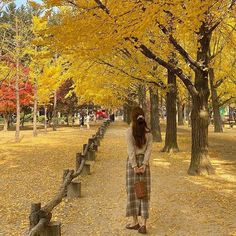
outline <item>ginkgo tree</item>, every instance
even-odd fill
[[[236,51],[231,48],[235,48],[236,42],[236,26],[234,21],[228,20],[222,26],[217,29],[216,34],[213,35],[212,43],[209,54],[210,54],[210,63],[209,76],[211,93],[212,109],[213,113],[214,129],[215,132],[223,132],[222,123],[222,119],[220,113],[220,107],[232,103],[236,101],[236,81],[234,76],[235,72],[235,66],[236,62],[235,58],[236,54]]]
[[[46,28],[47,22],[43,20],[40,16],[34,15],[32,17],[32,25],[31,25],[33,37],[27,49],[28,54],[30,57],[30,77],[34,86],[34,98],[33,121],[33,135],[37,137],[37,118],[38,106],[39,100],[44,106],[46,110],[46,105],[49,101],[50,93],[48,87],[47,89],[47,84],[43,84],[40,80],[42,74],[44,69],[45,63],[47,63],[50,57],[50,53],[44,45],[42,45],[42,35],[38,32],[41,32]],[[46,122],[45,124],[45,131],[46,129]]]
[[[43,43],[44,32],[42,32],[46,29],[47,23],[44,18],[39,15],[32,15],[32,32],[33,36],[30,44],[27,51],[30,56],[30,77],[33,82],[34,86],[34,122],[33,135],[36,136],[37,134],[37,119],[38,105],[43,105],[44,107],[45,118],[44,121],[45,126],[45,130],[47,130],[47,120],[46,116],[47,112],[47,106],[50,102],[50,99],[53,95],[54,99],[53,122],[53,129],[56,130],[56,114],[57,90],[66,78],[65,73],[65,69],[63,65],[65,62],[62,57],[58,55],[54,52],[49,50],[49,48]]]
[[[47,104],[51,97],[53,97],[53,116],[52,118],[53,130],[56,130],[57,120],[57,112],[56,108],[57,104],[57,91],[61,84],[68,78],[65,72],[64,63],[65,62],[63,58],[59,57],[60,58],[56,57],[52,60],[48,60],[46,64],[44,64],[44,66],[43,71],[39,77],[38,86],[39,102],[42,103]]]
[[[20,93],[21,91],[20,84],[28,80],[28,73],[25,73],[26,67],[25,63],[27,60],[26,51],[25,51],[27,43],[29,42],[31,35],[30,30],[30,26],[29,28],[30,22],[28,16],[28,14],[24,8],[17,9],[15,3],[10,3],[6,8],[1,15],[0,20],[1,27],[0,29],[1,35],[0,33],[1,49],[1,57],[5,59],[11,66],[10,67],[14,74],[14,83],[16,99],[16,127],[15,138],[16,142],[20,142],[20,116],[21,108]]]
[[[58,9],[63,6],[63,10],[59,10],[57,15],[59,24],[50,26],[48,30],[53,37],[49,37],[53,46],[67,54],[73,54],[79,58],[87,59],[105,57],[109,60],[114,51],[119,50],[136,50],[136,52],[153,61],[158,65],[164,67],[173,78],[177,76],[182,82],[190,94],[192,99],[192,110],[191,114],[192,126],[192,147],[191,162],[188,173],[192,175],[196,175],[214,172],[208,154],[208,99],[210,94],[208,81],[209,71],[209,51],[213,34],[217,28],[221,26],[224,21],[231,19],[235,22],[235,1],[226,0],[222,1],[209,0],[209,1],[192,0],[188,1],[177,0],[171,1],[167,0],[161,1],[110,1],[104,2],[99,0],[89,1],[60,1],[48,0],[44,2],[46,7],[58,6]],[[184,45],[186,39],[192,43]],[[178,64],[173,57],[174,54],[178,60]],[[181,66],[183,64],[187,65],[189,69]],[[189,75],[194,76],[194,81],[193,81]]]

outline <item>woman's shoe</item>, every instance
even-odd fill
[[[135,230],[139,230],[140,229],[140,225],[139,224],[132,226],[130,225],[132,224],[128,224],[127,226],[126,224],[126,229]]]
[[[138,229],[138,232],[142,234],[147,234],[146,226],[144,225],[142,226]]]

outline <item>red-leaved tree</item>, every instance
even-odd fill
[[[6,131],[8,128],[10,121],[11,116],[15,113],[16,109],[16,99],[15,86],[15,82],[13,78],[11,81],[5,81],[0,84],[0,114],[3,116],[4,120],[4,130]],[[33,97],[32,91],[32,87],[31,83],[27,81],[28,82],[22,82],[19,84],[20,104],[22,106],[27,106],[31,104],[32,102],[32,95]]]

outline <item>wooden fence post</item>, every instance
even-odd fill
[[[38,214],[37,214],[38,212],[41,208],[41,203],[32,203],[31,206],[31,212],[29,217],[30,223],[30,230],[36,225],[38,224],[39,220]]]
[[[77,181],[73,181],[68,185],[67,192],[67,196],[69,199],[74,198],[82,197],[81,196],[81,182]]]
[[[40,236],[61,236],[61,223],[59,222],[53,221],[55,222],[50,222],[48,226],[46,226],[46,228],[42,233],[41,231]]]
[[[63,172],[63,179],[62,177],[63,181],[63,183],[66,177],[69,172],[69,169],[65,169]],[[67,188],[65,191],[64,197],[68,196],[67,195]]]
[[[89,149],[93,148],[94,143],[94,139],[93,138],[89,138],[88,141]]]
[[[86,159],[95,160],[96,156],[96,152],[98,149],[99,144],[100,146],[100,141],[104,136],[107,127],[110,123],[109,121],[105,121],[98,129],[96,133],[92,138],[88,140],[88,144],[83,144],[83,153],[76,153],[76,171],[82,168],[82,170],[80,173],[82,176],[91,174],[90,169],[90,164],[86,163],[80,167],[82,159]],[[30,230],[36,226],[40,222],[41,225],[38,227],[42,227],[42,225],[48,224],[43,232],[39,231],[41,232],[36,236],[61,236],[61,222],[50,222],[52,216],[51,212],[41,211],[41,203],[33,203],[31,206],[31,212],[29,217],[30,223]],[[73,198],[77,197],[81,197],[81,182],[75,180],[71,181],[70,179],[66,179],[70,171],[71,170],[67,169],[63,171],[63,185],[67,186],[64,197]],[[65,179],[68,181],[64,184]],[[73,177],[74,179],[79,173]],[[69,184],[68,180],[72,182],[70,182]],[[56,205],[60,203],[59,201]],[[87,150],[85,154],[86,148]],[[60,200],[61,202],[61,197]]]
[[[83,157],[84,156],[80,153],[76,153],[76,166],[75,164],[76,168],[76,172],[79,168]]]
[[[83,154],[86,160],[87,158],[88,160],[88,153],[85,153],[85,150],[88,144],[83,144]]]
[[[91,149],[88,151],[88,160],[91,161],[95,161],[96,157],[96,155],[95,150]]]
[[[97,134],[96,137],[97,145],[100,146],[100,138]]]
[[[98,145],[96,144],[93,145],[93,149],[96,153],[98,150]]]
[[[90,164],[86,163],[85,163],[81,173],[82,176],[90,175],[91,174],[90,169]]]

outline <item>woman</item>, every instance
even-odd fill
[[[126,180],[127,198],[127,202],[126,217],[133,217],[133,222],[125,227],[128,229],[137,230],[142,234],[146,234],[146,223],[149,216],[150,187],[150,175],[149,160],[151,153],[152,139],[152,135],[149,128],[148,129],[145,119],[144,112],[139,106],[133,109],[131,114],[132,122],[132,126],[127,131],[127,136],[128,156],[126,168]],[[134,186],[138,179],[145,182],[147,192],[147,196],[142,199],[138,199],[135,193]],[[138,216],[142,216],[142,222],[140,226],[138,219]]]

